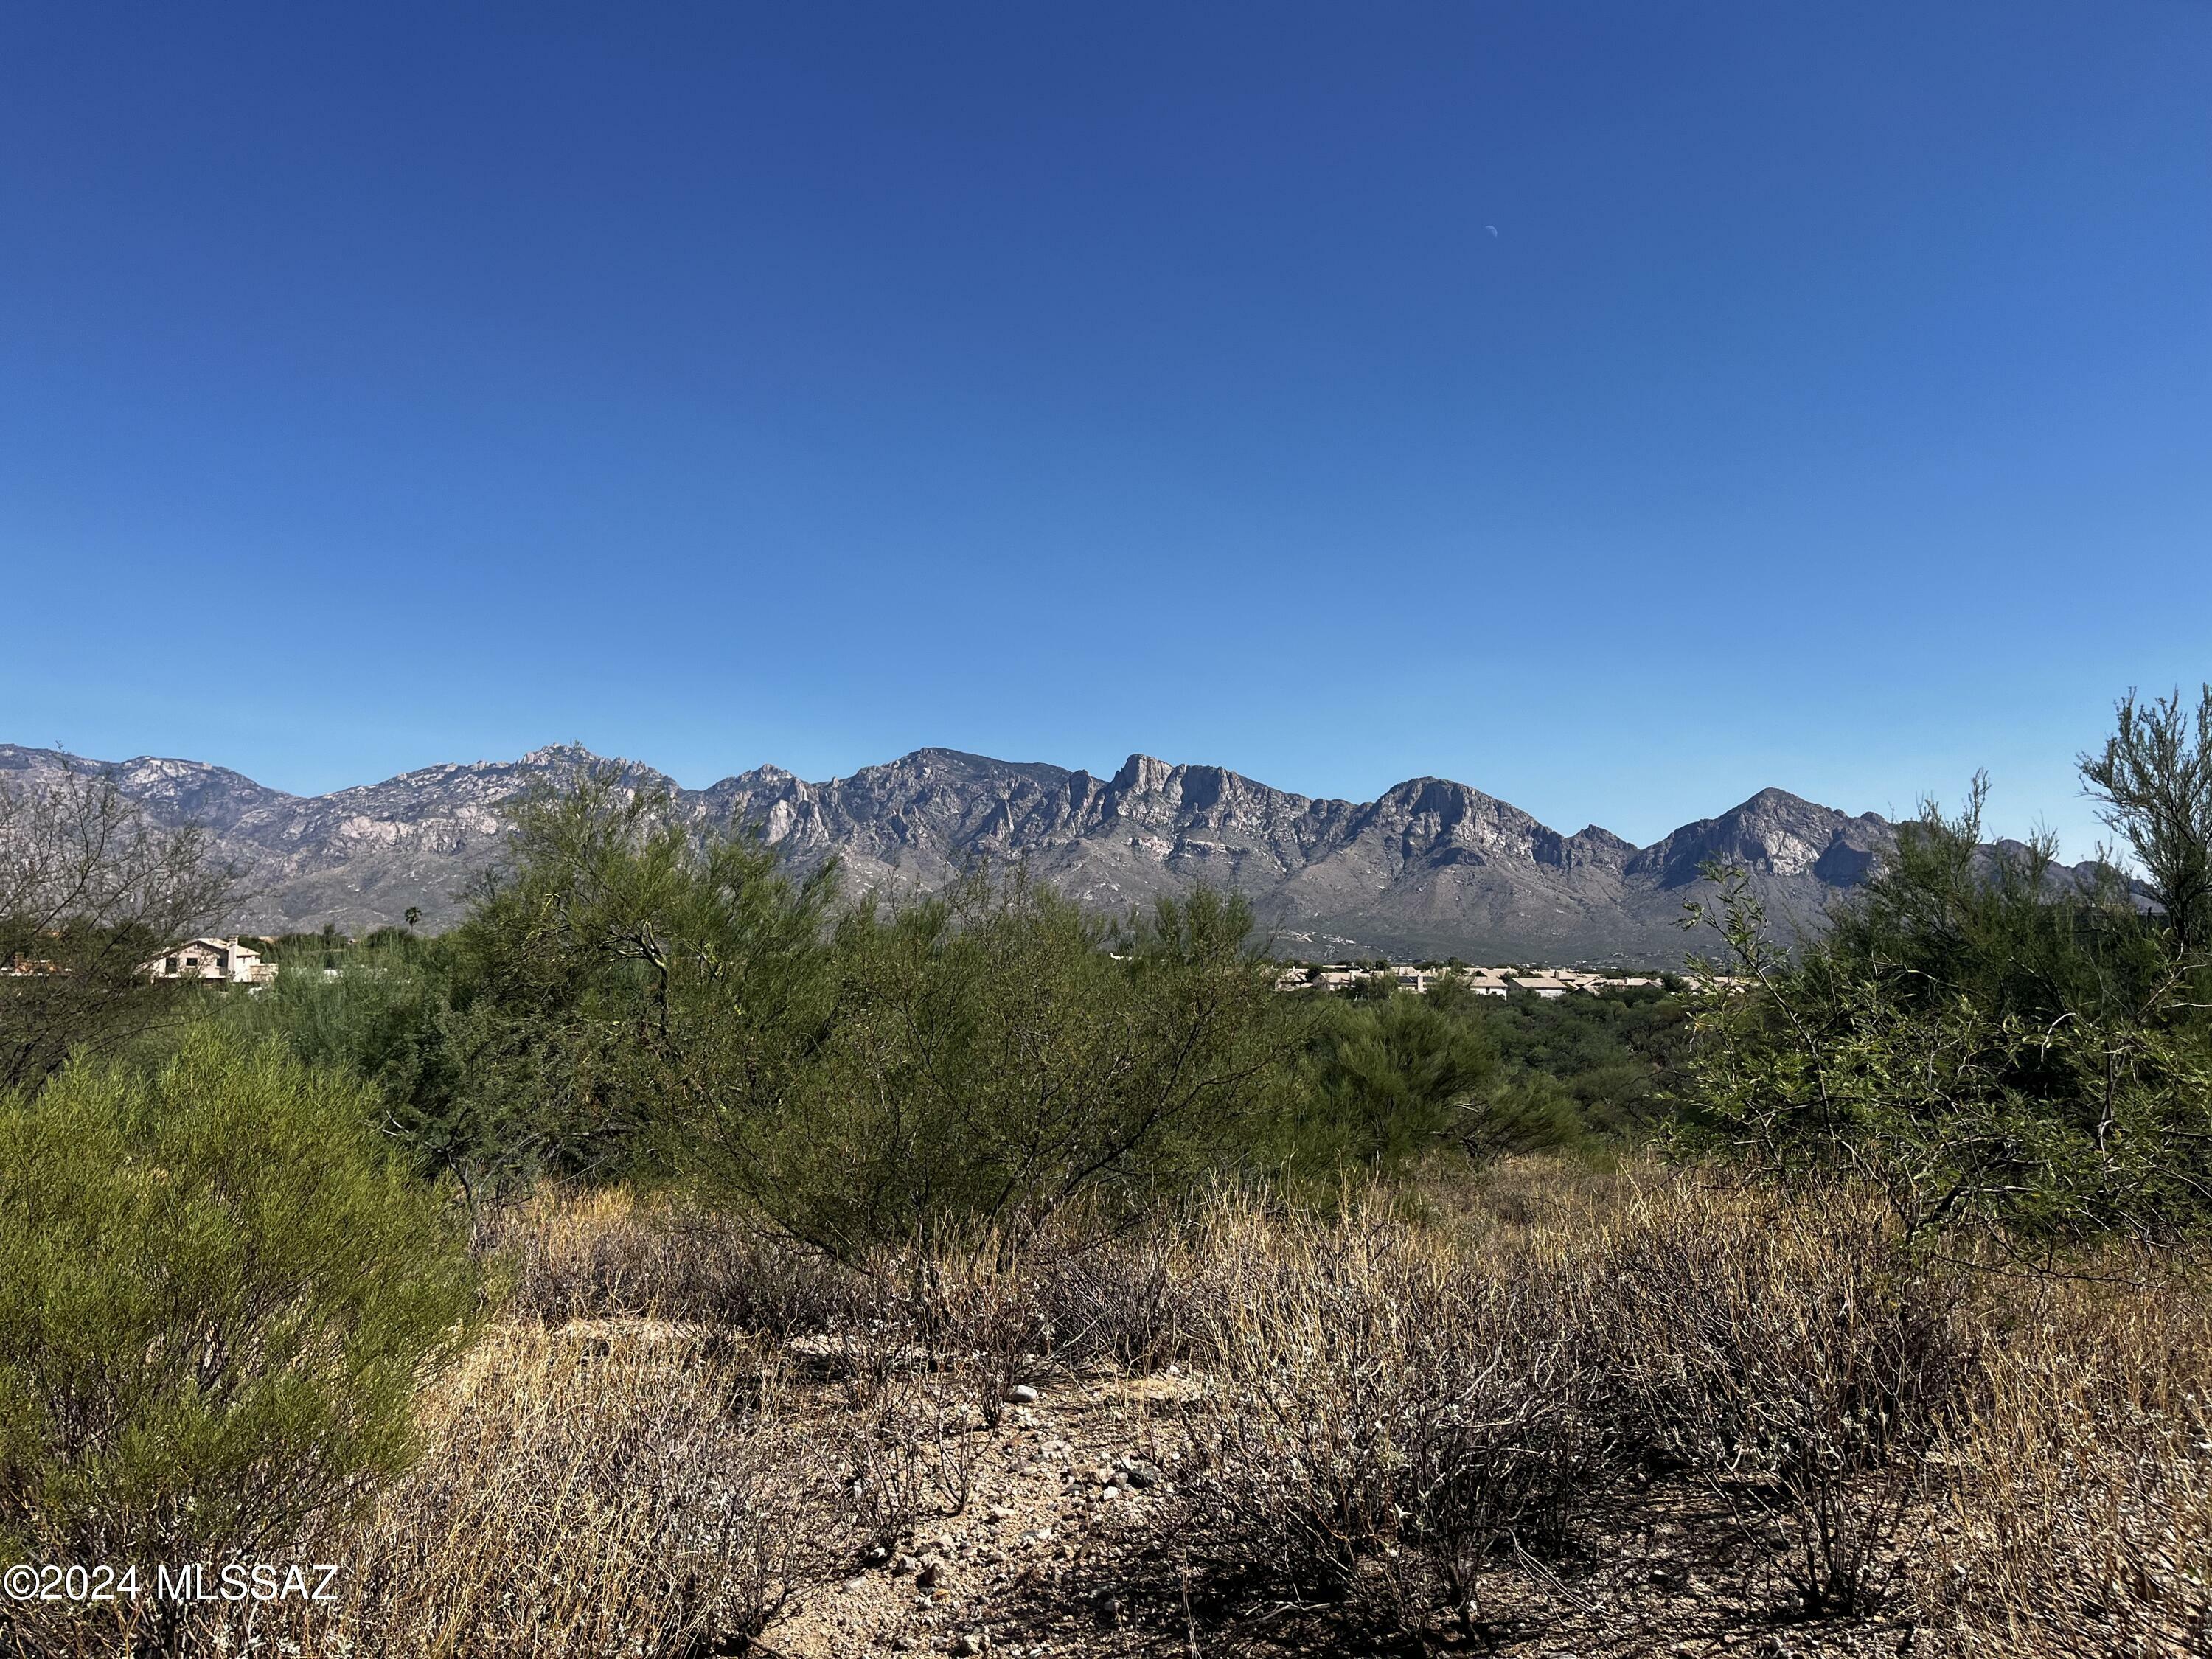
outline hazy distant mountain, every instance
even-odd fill
[[[768,766],[690,792],[648,768],[622,762],[637,786],[668,787],[684,812],[711,823],[756,823],[803,868],[837,856],[854,885],[891,893],[933,888],[975,859],[1018,860],[1089,906],[1118,911],[1202,880],[1245,891],[1286,955],[1451,955],[1474,960],[1673,962],[1690,943],[1674,925],[1707,858],[1729,859],[1752,870],[1777,918],[1815,927],[1833,896],[1862,881],[1894,830],[1877,815],[1850,816],[1773,788],[1641,849],[1595,825],[1564,836],[1512,805],[1455,781],[1416,778],[1365,804],[1289,794],[1225,770],[1133,756],[1111,778],[928,748],[823,784]],[[141,758],[112,766],[123,788],[162,822],[205,824],[222,852],[247,872],[247,897],[231,922],[255,932],[313,928],[329,921],[350,933],[398,921],[414,905],[429,928],[456,921],[468,882],[502,854],[501,804],[537,778],[558,778],[595,759],[582,749],[559,745],[508,762],[437,766],[324,796],[293,797],[198,762]],[[33,782],[64,763],[57,752],[0,744],[0,778]]]

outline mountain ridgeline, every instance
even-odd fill
[[[1509,804],[1445,779],[1412,779],[1368,803],[1307,798],[1268,787],[1228,770],[1133,756],[1112,777],[928,748],[825,783],[765,766],[693,791],[636,763],[618,763],[635,787],[667,789],[678,813],[705,825],[756,824],[801,870],[837,857],[850,888],[895,896],[933,889],[977,860],[1018,861],[1089,908],[1119,912],[1203,881],[1246,893],[1283,956],[1373,955],[1664,965],[1697,945],[1675,926],[1709,859],[1745,866],[1781,922],[1816,929],[1829,902],[1863,879],[1895,831],[1878,815],[1850,816],[1773,788],[1641,848],[1595,825],[1565,836]],[[256,933],[336,927],[352,933],[398,921],[411,906],[431,929],[459,919],[469,884],[502,855],[502,804],[536,781],[558,782],[597,758],[577,746],[556,746],[508,762],[441,765],[323,796],[295,797],[204,763],[143,757],[108,766],[124,792],[161,824],[198,823],[244,875],[243,898],[226,924]],[[58,752],[0,744],[0,781],[33,787],[70,762]]]

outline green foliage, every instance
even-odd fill
[[[466,923],[451,937],[454,1038],[477,1097],[505,1106],[480,1115],[526,1133],[556,1167],[592,1175],[631,1170],[668,1146],[662,1131],[728,1111],[775,1113],[821,1040],[837,988],[826,950],[835,869],[796,882],[781,869],[775,851],[750,835],[708,836],[672,820],[665,797],[628,790],[608,768],[588,775],[566,793],[532,794],[516,810],[511,872],[486,886]]]
[[[2179,992],[2189,968],[2115,879],[2060,881],[2046,844],[1994,851],[1982,845],[1978,778],[1966,810],[1948,817],[1932,804],[1901,830],[1896,853],[1822,940],[1790,957],[1766,939],[1762,909],[1741,872],[1714,871],[1719,894],[1692,914],[1717,930],[1732,968],[1753,981],[1747,994],[1711,997],[1698,1019],[1695,1074],[1709,1133],[1786,1176],[1847,1172],[1880,1183],[1910,1229],[1990,1223],[2018,1237],[2072,1240],[2115,1230],[2159,1239],[2203,1226],[2212,1184],[2212,1073],[2201,1016]]]
[[[1241,903],[1204,893],[1117,928],[1096,921],[1024,878],[976,874],[945,894],[889,912],[867,904],[834,915],[835,872],[795,879],[757,836],[714,835],[672,820],[665,799],[630,792],[611,770],[526,801],[517,813],[513,864],[448,940],[446,1041],[457,1098],[508,1103],[477,1120],[508,1140],[527,1133],[557,1165],[588,1174],[646,1171],[695,1175],[710,1193],[834,1254],[994,1224],[1023,1234],[1079,1198],[1106,1220],[1235,1162],[1284,1049],[1269,969],[1247,946],[1251,919]]]
[[[1837,912],[1825,947],[1807,958],[1814,971],[1828,977],[1889,979],[1913,1007],[1928,1009],[1967,998],[1992,1018],[2046,1024],[2059,1019],[2123,1018],[2146,1006],[2169,975],[2170,958],[2154,927],[2138,912],[2116,872],[2100,867],[2086,886],[2058,868],[2049,839],[1999,848],[1984,846],[1982,823],[1987,780],[1977,776],[1961,812],[1948,817],[1931,802],[1900,831],[1894,853],[1851,904]]]
[[[1532,1096],[1552,1094],[1562,1099],[1581,1128],[1591,1134],[1624,1140],[1647,1134],[1670,1121],[1676,1109],[1671,1096],[1687,1052],[1689,1030],[1686,1005],[1679,990],[1639,986],[1551,999],[1516,994],[1508,998],[1468,997],[1510,1074]]]
[[[2088,793],[2101,804],[2105,823],[2123,838],[2135,854],[2179,951],[2201,953],[2212,947],[2212,684],[2207,684],[2194,711],[2185,709],[2179,693],[2141,703],[2132,691],[2116,707],[2116,729],[2100,754],[2081,756],[2079,767]]]
[[[1269,965],[1248,946],[1251,920],[1242,902],[1207,892],[1161,903],[1145,921],[1109,927],[1017,872],[1001,880],[979,871],[940,896],[887,914],[866,907],[847,917],[833,941],[836,1018],[823,1029],[794,1086],[764,1100],[733,1073],[696,1118],[710,1190],[751,1203],[793,1234],[836,1254],[996,1226],[1023,1238],[1079,1199],[1093,1219],[1108,1225],[1234,1163],[1249,1141],[1284,1048]]]
[[[1509,1066],[1485,1092],[1463,1108],[1456,1128],[1456,1140],[1468,1158],[1478,1166],[1505,1156],[1540,1152],[1568,1152],[1589,1146],[1591,1136],[1573,1095],[1561,1081],[1546,1073]]]
[[[1243,902],[1205,890],[1118,924],[1093,919],[1021,873],[977,872],[931,899],[836,911],[834,872],[797,880],[757,836],[710,834],[605,769],[520,805],[508,872],[485,886],[464,927],[430,945],[404,933],[358,948],[342,979],[283,984],[260,1010],[303,1054],[348,1066],[379,1087],[394,1135],[469,1185],[544,1165],[586,1176],[688,1173],[714,1194],[836,1255],[994,1226],[1022,1237],[1073,1204],[1103,1226],[1222,1174],[1371,1172],[1451,1148],[1476,1158],[1577,1142],[1593,1101],[1625,1122],[1650,1091],[1673,1002],[1625,1007],[1573,1051],[1580,1092],[1537,1064],[1524,1024],[1578,1032],[1573,1015],[1510,1010],[1448,985],[1415,999],[1377,973],[1339,999],[1277,996]]]
[[[223,1008],[227,1022],[253,1036],[277,1037],[304,1063],[355,1073],[388,1095],[410,1096],[422,1091],[423,1075],[440,1067],[435,1015],[442,1000],[437,975],[420,961],[365,951],[346,969],[328,971],[313,967],[283,967],[270,985],[247,998],[230,999]]]
[[[1307,1166],[1385,1173],[1403,1169],[1438,1148],[1455,1147],[1478,1164],[1510,1153],[1567,1147],[1583,1139],[1583,1123],[1573,1097],[1554,1078],[1504,1057],[1497,1036],[1510,1025],[1498,1000],[1475,995],[1449,980],[1425,994],[1395,990],[1333,999],[1322,1006],[1299,1072],[1303,1091],[1295,1135],[1295,1161]]]
[[[479,1279],[447,1215],[378,1145],[372,1103],[359,1085],[207,1024],[155,1075],[79,1060],[38,1093],[0,1101],[0,1554],[88,1561],[188,1561],[280,1540],[310,1517],[350,1504],[410,1457],[412,1396],[426,1376],[467,1340],[480,1303]]]
[[[1105,1227],[1224,1174],[1335,1176],[1394,1169],[1442,1149],[1477,1158],[1576,1142],[1592,1117],[1623,1124],[1645,1103],[1675,1004],[1665,999],[1601,1010],[1510,1007],[1448,981],[1424,998],[1402,994],[1387,972],[1365,977],[1345,997],[1278,996],[1243,902],[1205,890],[1118,924],[1092,918],[1021,873],[975,872],[941,895],[900,906],[838,908],[833,870],[799,880],[755,835],[711,833],[605,769],[518,805],[509,867],[483,885],[464,926],[433,941],[393,928],[346,948],[334,973],[316,936],[287,956],[275,987],[232,1010],[233,1022],[372,1085],[383,1130],[430,1173],[453,1176],[471,1197],[546,1169],[585,1177],[688,1175],[716,1197],[842,1257],[907,1240],[997,1228],[1021,1237],[1073,1205]]]
[[[521,1109],[525,1102],[487,1060],[483,1031],[489,1012],[454,1006],[454,952],[448,947],[386,929],[347,954],[344,967],[324,969],[312,959],[282,965],[273,983],[246,996],[227,997],[219,1010],[223,1022],[252,1038],[281,1042],[301,1062],[346,1073],[369,1086],[381,1130],[426,1176],[453,1178],[471,1201],[505,1182],[531,1177],[541,1164],[542,1139]]]
[[[1496,1049],[1473,1020],[1459,1018],[1422,996],[1392,994],[1372,999],[1334,1000],[1323,1008],[1304,1069],[1311,1092],[1309,1147],[1334,1145],[1336,1162],[1379,1170],[1399,1169],[1449,1138],[1468,1103],[1498,1080],[1502,1068]]]

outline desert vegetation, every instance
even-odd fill
[[[451,934],[282,942],[272,987],[188,993],[55,971],[0,981],[13,1090],[0,1104],[0,1553],[56,1585],[0,1607],[0,1644],[23,1654],[1395,1653],[2189,1654],[2212,1643],[2212,1322],[2203,1294],[2212,1048],[2202,908],[2212,830],[2212,690],[2202,708],[2124,702],[2111,745],[2082,766],[2130,858],[2063,870],[2048,847],[1986,845],[1978,811],[1929,809],[1819,939],[1775,939],[1747,873],[1717,869],[1685,919],[1740,991],[1650,991],[1561,1006],[1434,993],[1284,997],[1243,905],[1206,890],[1120,919],[1092,916],[1012,869],[895,908],[792,876],[758,840],[704,835],[606,774],[519,805],[510,858]],[[8,804],[9,926],[109,963],[136,959],[150,903],[216,902],[222,878],[82,780],[68,802]],[[155,1570],[198,1562],[326,1565],[328,1595],[155,1595]],[[135,1565],[140,1593],[92,1599],[64,1571]],[[108,821],[120,873],[87,883],[82,826]]]

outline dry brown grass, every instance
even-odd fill
[[[271,1632],[308,1654],[453,1656],[518,1653],[568,1656],[738,1651],[795,1595],[833,1577],[857,1549],[842,1445],[787,1404],[772,1355],[684,1326],[635,1322],[580,1322],[554,1329],[516,1321],[498,1328],[427,1404],[427,1456],[367,1525],[337,1544],[333,1557],[346,1565],[346,1596],[337,1616]]]
[[[1942,1523],[1918,1566],[1921,1595],[1929,1608],[1953,1615],[1985,1652],[2097,1655],[2212,1653],[2212,1316],[2201,1280],[2173,1274],[2167,1264],[2134,1262],[2127,1281],[2056,1283],[2017,1287],[2008,1299],[2008,1327],[1981,1364],[1982,1396],[1945,1443]]]
[[[1643,1170],[1605,1179],[1524,1164],[1443,1203],[1369,1202],[1322,1223],[1224,1206],[1191,1237],[1182,1270],[1191,1350],[1209,1385],[1190,1429],[1197,1467],[1187,1547],[1236,1615],[1280,1623],[1297,1602],[1367,1633],[1426,1644],[1454,1631],[1498,1639],[1486,1587],[1538,1582],[1552,1610],[1605,1593],[1595,1551],[1649,1524],[1698,1515],[1668,1572],[1703,1581],[1748,1630],[1837,1629],[1870,1620],[1920,1644],[2026,1655],[2212,1652],[2212,1326],[2197,1284],[2168,1263],[2139,1267],[2133,1287],[2019,1279],[1906,1247],[1878,1205],[1848,1193],[1808,1200]]]
[[[486,1229],[486,1248],[506,1261],[513,1277],[510,1312],[545,1321],[629,1316],[695,1321],[779,1340],[823,1331],[854,1317],[869,1292],[864,1282],[822,1257],[739,1219],[708,1213],[665,1194],[641,1197],[621,1188],[550,1191],[503,1212]]]
[[[1483,1572],[1502,1550],[1556,1547],[1577,1504],[1595,1498],[1611,1473],[1598,1365],[1565,1299],[1571,1291],[1535,1254],[1518,1251],[1515,1271],[1491,1271],[1451,1239],[1365,1206],[1319,1228],[1229,1209],[1211,1218],[1198,1246],[1198,1345],[1206,1384],[1187,1419],[1192,1553],[1229,1614],[1251,1621],[1296,1618],[1318,1610],[1369,1631],[1420,1633],[1441,1616],[1480,1630]]]
[[[1577,1243],[1585,1313],[1618,1389],[1613,1405],[1620,1440],[1655,1470],[1681,1468],[1709,1483],[1750,1532],[1777,1531],[1788,1543],[1776,1562],[1778,1606],[1786,1612],[1854,1613],[1883,1603],[1895,1591],[1901,1536],[1925,1511],[1931,1448],[1978,1395],[1984,1310],[1970,1306],[1977,1287],[1964,1271],[1906,1249],[1877,1204],[1845,1193],[1809,1206],[1755,1189],[1714,1189],[1684,1182],[1656,1192],[1607,1229]]]
[[[609,1655],[738,1651],[793,1595],[838,1571],[858,1547],[845,1485],[851,1474],[846,1446],[786,1407],[773,1354],[726,1334],[650,1321],[578,1322],[556,1328],[519,1319],[500,1324],[422,1402],[424,1457],[365,1521],[267,1552],[269,1559],[337,1562],[343,1568],[337,1607],[197,1608],[173,1630],[160,1629],[164,1608],[144,1607],[137,1629],[118,1631],[112,1620],[60,1620],[16,1633],[19,1651],[82,1654],[219,1650],[340,1656]]]
[[[1876,1210],[1843,1195],[1805,1202],[1638,1166],[1607,1175],[1523,1161],[1480,1183],[1373,1195],[1322,1218],[1226,1194],[1181,1223],[1075,1253],[981,1251],[848,1271],[674,1206],[599,1194],[550,1197],[500,1224],[515,1287],[507,1316],[423,1401],[424,1459],[368,1518],[311,1552],[347,1562],[346,1601],[336,1617],[223,1627],[230,1648],[313,1655],[690,1654],[739,1650],[775,1618],[969,1502],[969,1464],[1012,1384],[1177,1364],[1191,1375],[1161,1449],[1178,1476],[1172,1527],[1151,1552],[1182,1576],[1163,1647],[1213,1654],[1261,1642],[1320,1652],[1346,1641],[1572,1643],[1585,1654],[1662,1652],[1680,1634],[1881,1632],[1881,1650],[2066,1656],[2212,1652],[2212,1318],[2197,1281],[2172,1262],[2132,1264],[2123,1282],[2044,1281],[1962,1267],[1905,1248]],[[1610,1557],[1663,1520],[1680,1547],[1630,1571]]]

